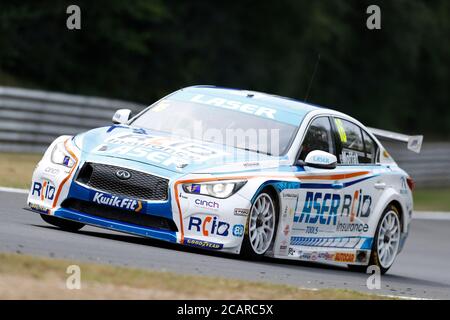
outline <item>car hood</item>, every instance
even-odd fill
[[[98,128],[78,135],[74,138],[75,143],[86,157],[123,159],[157,167],[174,172],[186,174],[191,173],[211,173],[251,171],[277,167],[285,158],[266,155],[250,151],[197,140],[180,137],[165,133],[134,127],[119,125],[115,125],[107,127]]]

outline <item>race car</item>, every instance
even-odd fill
[[[27,205],[50,224],[72,232],[89,225],[199,248],[243,255],[250,258],[269,257],[345,265],[356,270],[365,270],[368,265],[377,265],[383,274],[390,268],[403,247],[408,234],[413,207],[412,192],[415,183],[395,162],[376,136],[406,142],[411,150],[419,152],[423,136],[409,136],[367,127],[346,114],[283,97],[258,92],[209,86],[194,86],[179,90],[161,99],[133,117],[130,110],[120,109],[113,115],[113,124],[71,136],[61,136],[51,144],[34,171]]]

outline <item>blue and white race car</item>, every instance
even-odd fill
[[[47,222],[66,230],[77,231],[85,224],[195,247],[243,255],[255,258],[262,256],[347,265],[358,270],[376,264],[384,274],[391,266],[407,238],[413,207],[412,195],[413,181],[394,161],[378,140],[377,136],[408,142],[408,149],[419,152],[423,136],[408,136],[366,127],[348,115],[286,98],[257,92],[205,86],[183,88],[163,98],[133,117],[130,110],[119,109],[113,117],[113,125],[99,128],[73,136],[61,136],[51,144],[34,172],[27,205]]]

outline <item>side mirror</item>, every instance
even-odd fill
[[[311,167],[325,169],[335,169],[337,164],[337,160],[336,156],[327,152],[318,150],[315,150],[308,153],[304,162],[304,165]]]
[[[131,114],[131,110],[127,109],[120,109],[118,110],[117,110],[112,118],[112,122],[115,124],[125,124],[127,123],[129,119]]]

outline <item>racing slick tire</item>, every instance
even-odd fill
[[[389,205],[384,211],[379,221],[376,231],[370,257],[369,264],[368,266],[353,265],[348,266],[350,270],[361,272],[365,272],[370,264],[379,267],[381,274],[385,274],[393,264],[398,253],[399,249],[401,229],[401,223],[399,211],[394,205]]]
[[[63,230],[68,231],[74,232],[79,230],[85,226],[85,224],[56,217],[45,214],[41,214],[41,218],[46,222]]]
[[[241,248],[241,256],[254,260],[261,259],[272,246],[276,235],[279,208],[277,198],[275,193],[269,189],[265,189],[257,196],[251,208],[246,222],[244,238]]]

